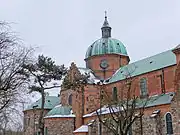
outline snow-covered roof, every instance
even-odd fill
[[[66,118],[75,117],[75,115],[74,114],[71,114],[67,115],[54,115],[43,117],[46,118]]]
[[[43,118],[62,118],[65,117],[63,118],[71,117],[75,117],[75,116],[72,111],[72,108],[69,106],[63,106],[60,104],[56,106],[55,106],[52,110],[48,112],[46,116]]]
[[[94,84],[95,82],[95,84],[100,81],[95,75],[94,75],[92,70],[87,68],[78,67],[78,69],[82,75],[84,75],[88,74],[89,75],[88,82],[90,84]]]
[[[100,110],[102,115],[111,113],[112,112],[118,112],[120,109],[122,112],[123,108],[121,107],[122,108],[118,107],[114,107],[110,108],[110,107],[105,106],[100,109],[102,110],[98,109],[98,110],[91,113],[87,114],[82,117],[86,118],[84,117],[89,117],[97,115],[97,113],[100,114]]]
[[[144,107],[142,106],[146,107],[150,107],[158,105],[169,104],[170,104],[174,96],[174,92],[170,92],[168,93],[162,94],[150,97],[148,98],[150,99],[140,99],[138,100],[137,98],[136,105],[137,103],[136,107],[139,108]],[[104,114],[110,114],[112,112],[116,112],[125,110],[120,106],[112,106],[110,107],[104,106],[101,108],[101,112],[102,116]],[[87,114],[83,116],[84,118],[87,117],[91,117],[97,115],[97,111],[100,115],[100,109],[98,109],[98,110],[91,113]]]
[[[82,125],[82,126],[75,130],[73,133],[83,133],[81,132],[85,133],[83,132],[88,132],[88,126],[86,125]]]

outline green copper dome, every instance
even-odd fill
[[[73,115],[72,112],[72,108],[70,106],[66,106],[58,105],[55,107],[50,111],[49,111],[45,117],[46,118],[52,118],[55,117],[53,118],[62,117],[75,117],[74,113]]]
[[[121,41],[120,41],[116,39],[111,38],[111,29],[112,29],[109,24],[107,18],[106,11],[105,14],[105,19],[102,27],[101,28],[102,34],[102,38],[97,40],[91,45],[89,47],[86,53],[85,59],[86,59],[92,56],[107,54],[118,54],[128,56],[126,49],[126,48]]]
[[[121,41],[120,41],[116,39],[114,39],[110,37],[106,38],[102,38],[97,40],[90,46],[89,46],[87,51],[86,54],[85,58],[88,58],[95,55],[111,54],[119,54],[128,56],[126,48]]]

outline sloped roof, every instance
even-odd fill
[[[47,109],[51,109],[58,105],[59,103],[60,105],[60,98],[55,96],[47,96],[45,97],[45,101],[44,108]],[[25,110],[30,110],[34,108],[36,109],[40,109],[42,104],[42,100],[41,102],[42,98],[40,98],[40,99],[28,106]]]
[[[61,104],[56,106],[52,109],[52,110],[47,113],[46,117],[43,118],[55,118],[70,117],[75,117],[74,113],[73,115],[72,112],[72,108],[69,106],[62,106]]]
[[[96,75],[94,75],[92,70],[87,68],[78,67],[78,69],[82,75],[90,74],[89,75],[88,81],[87,79],[88,84],[92,84],[100,81],[97,77],[94,76]]]
[[[173,50],[178,49],[180,48],[180,44],[176,46]]]
[[[136,106],[137,108],[146,107],[144,108],[155,106],[167,104],[170,104],[175,94],[173,93],[175,92],[170,92],[168,93],[159,95],[153,96],[148,99],[142,99],[136,100]],[[110,108],[106,106],[105,106],[101,108],[101,115],[102,114],[109,114],[110,112]],[[99,114],[100,110],[100,109],[98,109],[96,113],[96,111],[93,112],[85,115],[82,117],[86,118],[84,117],[89,117],[97,115],[97,112],[98,112]],[[123,108],[116,107],[112,107],[112,108],[114,112],[123,111]],[[111,111],[112,113],[112,110]]]
[[[175,94],[173,93],[175,92],[169,92],[169,93],[157,95],[153,96],[148,99],[145,107],[150,107],[159,105],[170,104]],[[143,104],[143,100],[139,100],[138,105],[140,108]]]
[[[72,132],[75,133],[83,133],[88,132],[88,126],[87,125],[83,125],[74,131]]]
[[[176,57],[174,53],[170,50],[163,52],[159,54],[146,58],[133,63],[127,65],[122,67],[119,69],[117,71],[109,80],[109,83],[111,83],[125,79],[128,75],[135,76],[139,75],[153,71],[166,67],[171,66],[176,64]]]

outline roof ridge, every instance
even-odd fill
[[[157,54],[147,57],[141,59],[133,62],[134,63],[127,64],[129,65],[140,61],[154,57],[161,54],[165,53],[169,51],[172,51],[172,49],[168,50],[167,50]]]

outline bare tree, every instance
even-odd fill
[[[29,85],[30,92],[31,92],[35,91],[40,93],[42,98],[41,113],[40,111],[39,122],[39,128],[41,135],[44,135],[44,123],[43,118],[45,114],[44,113],[45,95],[45,90],[47,90],[55,88],[59,88],[60,86],[59,84],[54,81],[58,81],[62,79],[62,78],[66,73],[66,69],[64,66],[64,65],[59,66],[55,64],[55,63],[51,58],[43,56],[44,55],[39,55],[36,63],[26,64],[25,63],[23,67],[24,69],[24,73],[29,75],[30,79],[30,87]]]
[[[136,120],[140,121],[139,124],[139,134],[143,134],[142,125],[142,118],[144,114],[144,110],[149,100],[148,95],[142,98],[142,97],[136,95],[135,91],[136,89],[137,83],[133,77],[131,77],[132,72],[134,72],[135,68],[134,70],[130,72],[127,70],[126,74],[124,75],[125,79],[124,79],[120,89],[121,89],[122,92],[116,93],[116,95],[111,98],[109,97],[112,97],[112,92],[108,93],[109,89],[106,89],[105,82],[107,83],[108,80],[101,80],[96,84],[94,84],[94,88],[95,86],[100,92],[99,100],[100,102],[100,109],[96,110],[96,114],[100,123],[101,124],[109,130],[109,132],[115,135],[125,135],[130,134],[130,133],[132,129],[132,125]],[[82,94],[82,109],[84,109],[83,105],[84,101],[84,88],[88,83],[89,74],[82,75],[77,69],[75,73],[74,70],[71,74],[64,79],[63,86],[68,89],[72,89],[75,90],[81,94]],[[102,134],[101,130],[99,134]],[[96,102],[95,104],[95,105],[97,109]]]
[[[146,102],[143,103],[140,109],[137,109],[138,104],[136,103],[139,103],[139,99],[138,96],[135,95],[134,90],[132,90],[132,85],[133,83],[131,79],[128,79],[125,83],[126,88],[125,86],[122,90],[126,92],[122,94],[124,95],[120,97],[117,94],[115,97],[111,98],[109,98],[113,96],[111,96],[104,90],[102,98],[100,101],[104,106],[97,110],[96,113],[98,117],[99,122],[105,127],[112,133],[115,135],[127,135],[130,131],[131,133],[132,124],[138,119],[142,118],[142,117],[144,114],[144,107],[146,103]],[[107,112],[107,115],[105,112],[105,116],[103,111]]]
[[[96,111],[96,114],[100,123],[106,128],[110,131],[109,132],[115,135],[127,135],[132,133],[132,125],[137,121],[139,121],[138,130],[139,134],[143,135],[142,118],[144,114],[145,108],[148,104],[148,102],[150,99],[147,94],[142,97],[137,95],[136,93],[137,83],[139,84],[140,83],[136,81],[136,79],[131,76],[132,73],[127,70],[126,75],[125,73],[125,78],[121,83],[121,88],[119,88],[119,93],[117,89],[114,91],[115,93],[112,92],[108,93],[108,90],[102,85],[98,85],[100,91],[104,90],[103,95],[100,95],[100,101],[103,106],[104,107],[100,107],[100,109]]]
[[[31,48],[24,47],[16,35],[9,30],[10,26],[6,23],[2,22],[0,22],[0,120],[0,128],[4,128],[2,130],[6,131],[6,127],[10,128],[9,124],[11,120],[11,123],[15,122],[15,120],[12,121],[12,118],[8,116],[14,112],[19,113],[18,109],[16,105],[20,99],[20,93],[25,92],[26,89],[27,91],[27,82],[28,78],[27,74],[22,73],[23,69],[23,65],[31,60],[33,49]]]

